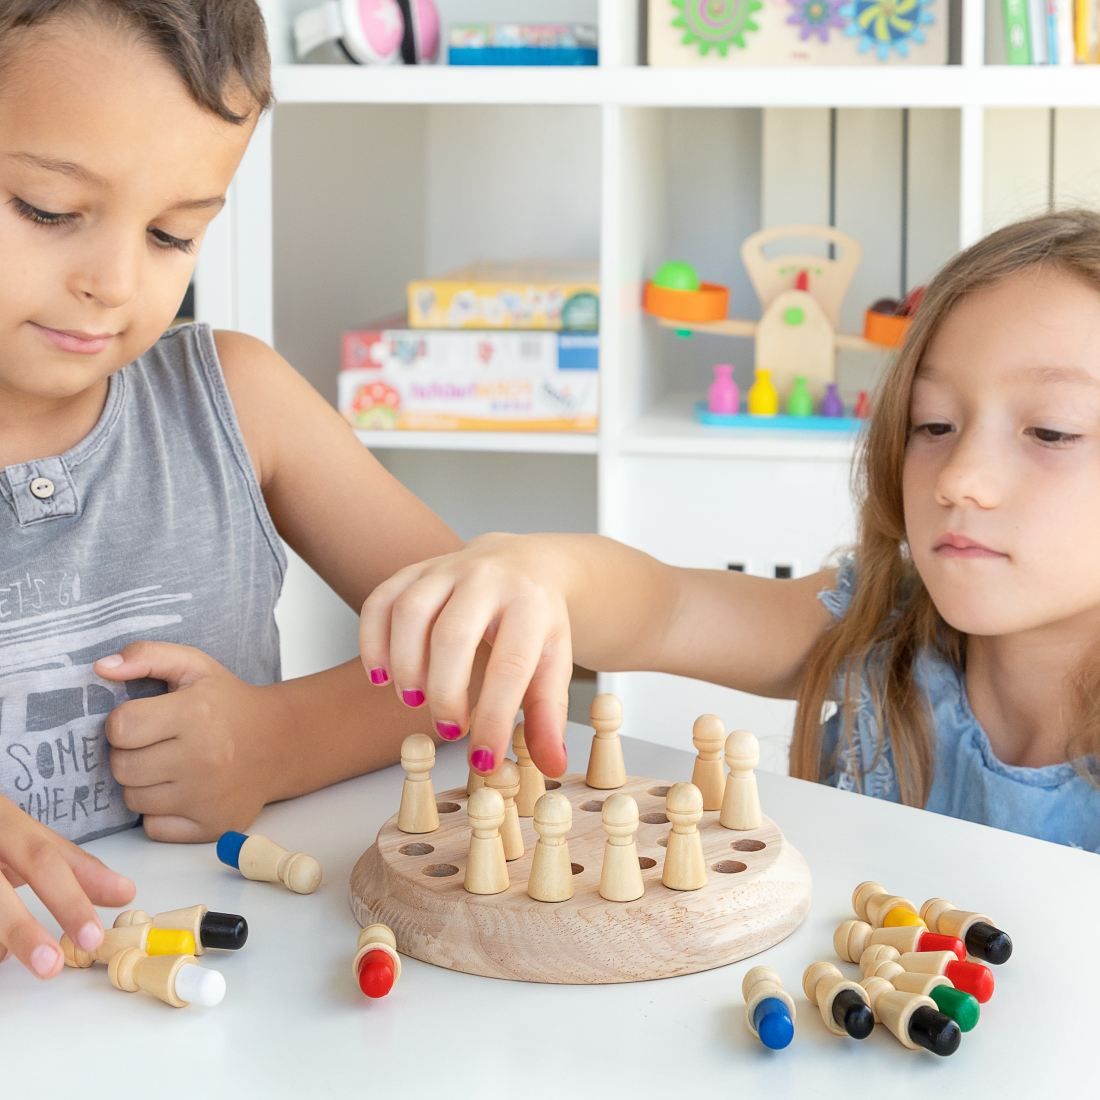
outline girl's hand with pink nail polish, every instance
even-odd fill
[[[64,966],[60,945],[30,913],[15,889],[28,884],[57,920],[64,932],[84,950],[93,950],[102,942],[103,928],[94,906],[122,907],[135,898],[134,884],[127,878],[110,870],[100,861],[35,820],[8,799],[0,795],[0,961],[10,952],[41,979],[53,978]]]

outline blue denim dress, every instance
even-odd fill
[[[996,758],[986,734],[971,709],[962,677],[936,654],[925,652],[918,659],[915,672],[929,700],[936,736],[936,769],[926,808],[931,811],[1091,851],[1100,851],[1100,792],[1069,763],[1033,768],[1007,765]],[[852,749],[842,734],[840,709],[825,723],[822,751],[824,782],[840,789],[864,792],[874,797],[901,802],[891,743],[888,738],[879,756],[880,735],[866,681],[861,686]],[[818,596],[837,620],[844,615],[849,604],[856,571],[853,557],[842,561],[835,590],[822,591]],[[835,699],[843,697],[843,678],[836,685]]]

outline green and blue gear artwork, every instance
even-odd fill
[[[759,30],[759,26],[752,20],[752,15],[763,7],[761,0],[670,0],[672,6],[680,10],[680,14],[672,22],[672,26],[683,30],[682,44],[689,47],[697,44],[700,55],[705,57],[713,46],[725,58],[731,44],[742,49],[746,48],[745,33]]]
[[[934,23],[935,17],[927,9],[932,0],[852,0],[839,9],[839,14],[849,22],[844,32],[848,36],[859,36],[858,50],[863,54],[874,47],[880,60],[886,60],[892,47],[900,57],[908,57],[911,43],[922,44],[926,41],[922,27]]]

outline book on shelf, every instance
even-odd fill
[[[1016,65],[1065,65],[1097,63],[1100,43],[1100,0],[1002,0],[1006,54],[1006,63]]]

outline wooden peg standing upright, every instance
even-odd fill
[[[707,873],[701,838],[697,826],[703,812],[702,794],[693,784],[681,782],[673,785],[666,795],[666,814],[674,827],[669,835],[661,880],[666,887],[679,890],[696,890],[706,885]]]
[[[924,922],[920,917],[916,906],[910,900],[903,897],[889,895],[885,888],[873,881],[865,881],[857,886],[853,892],[852,899],[853,909],[859,918],[877,928],[886,926],[888,918],[894,913],[894,919],[889,923],[896,926],[905,924],[923,926]]]
[[[759,828],[764,823],[760,807],[757,781],[753,769],[759,764],[759,744],[757,738],[748,730],[736,730],[728,736],[725,743],[725,760],[730,769],[726,782],[719,820],[720,824],[727,829],[743,831]]]
[[[535,847],[527,890],[528,895],[537,901],[556,902],[567,900],[574,895],[572,868],[566,837],[572,826],[572,807],[567,797],[558,791],[551,791],[543,794],[536,803],[533,814],[533,826],[539,837]]]
[[[321,867],[315,858],[303,853],[292,853],[265,836],[258,834],[251,834],[241,847],[238,856],[238,868],[243,876],[251,880],[281,883],[296,893],[311,894],[320,884],[322,877]]]
[[[484,786],[486,777],[479,773],[471,766],[469,769],[466,790],[467,796],[472,795],[473,791]]]
[[[521,721],[515,728],[512,742],[520,777],[520,790],[515,799],[518,815],[522,818],[533,817],[535,803],[546,793],[544,777],[534,764],[526,746],[525,735],[525,724]]]
[[[518,767],[512,760],[505,758],[496,773],[487,777],[485,785],[499,791],[504,801],[505,819],[501,829],[501,834],[506,860],[512,861],[524,855],[524,845],[515,798],[520,790],[520,775]]]
[[[401,750],[401,765],[407,774],[403,784],[397,827],[403,833],[417,834],[435,831],[439,826],[438,812],[430,773],[435,764],[435,745],[427,734],[412,734],[403,740]]]
[[[497,894],[509,888],[509,878],[500,830],[505,818],[504,801],[499,791],[487,786],[475,791],[468,801],[467,813],[472,832],[463,887],[470,893],[483,894]]]
[[[595,696],[590,708],[590,722],[595,731],[592,742],[585,784],[592,789],[609,790],[622,787],[626,781],[626,773],[619,730],[622,724],[623,713],[620,700],[612,694],[606,693]]]
[[[722,758],[726,737],[726,730],[721,718],[712,714],[704,714],[695,721],[693,728],[693,742],[698,754],[693,770],[692,783],[699,788],[703,795],[703,811],[721,810],[726,784],[726,773]]]
[[[608,836],[605,844],[599,889],[600,896],[613,902],[627,902],[636,900],[644,895],[644,887],[634,835],[639,827],[639,811],[635,798],[621,792],[609,796],[603,803],[601,814],[603,827]]]

